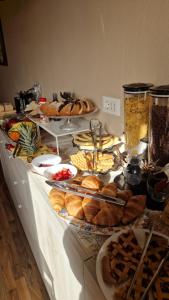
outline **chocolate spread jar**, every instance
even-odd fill
[[[160,86],[152,87],[150,90],[151,95],[150,104],[150,113],[149,134],[149,162],[155,162],[157,165],[162,167],[168,163],[169,163],[169,85],[162,85],[164,86]]]

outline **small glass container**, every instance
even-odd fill
[[[136,157],[132,157],[124,172],[125,179],[128,184],[132,186],[136,186],[140,184],[142,177],[140,165],[140,160]]]
[[[128,84],[123,85],[124,91],[124,122],[126,141],[126,149],[131,156],[143,153],[147,147],[145,147],[145,143],[140,141],[142,140],[145,141],[145,138],[147,138],[148,132],[149,105],[149,98],[150,100],[149,91],[150,87],[152,87],[152,84],[140,83],[134,83]]]
[[[162,85],[164,86],[159,86],[151,88],[150,90],[151,94],[150,107],[150,112],[149,135],[149,149],[148,153],[149,158],[149,162],[153,162],[158,166],[162,167],[168,163],[169,163],[169,85]]]

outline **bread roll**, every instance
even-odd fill
[[[59,211],[64,208],[65,204],[65,193],[54,188],[49,192],[49,200],[51,204],[56,211]]]
[[[115,183],[111,183],[106,185],[102,188],[101,192],[106,195],[114,197],[117,195],[117,187]]]
[[[86,176],[82,181],[82,184],[81,184],[83,187],[95,190],[99,190],[101,186],[102,183],[101,182],[99,178],[93,175],[88,175],[90,176]]]
[[[100,209],[100,202],[92,199],[86,198],[84,198],[82,202],[82,205],[85,217],[87,221],[87,222],[91,223],[93,218],[95,217]]]
[[[68,193],[67,193],[65,197],[65,205],[69,215],[70,215],[79,219],[84,219],[84,214],[82,206],[82,198],[79,196]]]

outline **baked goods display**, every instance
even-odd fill
[[[77,153],[70,156],[71,163],[79,169],[79,170],[84,171],[93,171],[93,155],[95,155],[95,171],[99,173],[104,173],[109,170],[114,166],[114,158],[112,154],[107,153],[103,153],[99,152],[95,153],[83,151],[78,151]]]
[[[112,292],[113,296],[109,299],[118,300],[127,300],[127,293],[141,257],[144,245],[148,235],[143,231],[140,238],[136,231],[129,230],[119,234],[117,238],[109,242],[104,250],[100,260],[101,268],[101,274],[103,281],[108,288],[112,287]],[[159,264],[166,254],[168,250],[169,240],[156,234],[155,233],[152,237],[145,256],[138,273],[132,290],[128,299],[131,300],[140,300],[145,290],[153,276]],[[162,300],[169,299],[169,261],[167,261],[162,268],[160,272],[157,276],[152,286],[152,289],[148,293],[155,296],[152,299]]]
[[[48,116],[70,116],[81,115],[89,113],[94,111],[96,107],[92,101],[87,99],[86,100],[82,100],[78,99],[76,100],[68,100],[56,102],[46,103],[41,105],[40,108],[41,112]]]
[[[81,133],[74,136],[73,141],[74,144],[78,146],[80,150],[94,150],[94,146],[92,137],[91,132],[84,132],[86,133]],[[117,144],[120,143],[120,139],[118,136],[114,136],[109,134],[103,134],[101,137],[101,139],[98,135],[96,138],[96,148],[100,150],[104,150],[112,147],[112,146]]]
[[[14,109],[12,103],[8,102],[3,102],[5,103],[0,103],[0,114],[4,115],[8,113],[14,112]]]
[[[102,194],[114,197],[122,195],[122,198],[126,200],[127,202],[126,206],[124,207],[117,206],[113,204],[101,201],[90,199],[86,196],[82,197],[68,193],[63,193],[60,201],[60,190],[53,188],[49,193],[49,200],[54,209],[58,212],[64,207],[67,211],[69,215],[74,217],[78,219],[82,219],[89,223],[96,225],[107,226],[116,226],[121,224],[125,225],[135,220],[139,216],[143,213],[145,205],[146,199],[146,195],[139,195],[133,196],[131,191],[127,190],[122,192],[118,190],[116,184],[112,183],[104,185],[97,176],[92,175],[83,177],[81,181],[80,186],[93,190],[98,191]],[[58,206],[61,201],[60,207]],[[64,206],[63,203],[63,198],[64,200]]]

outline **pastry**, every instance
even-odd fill
[[[97,191],[101,194],[110,195],[108,196],[116,197],[118,194],[118,197],[127,201],[126,207],[121,207],[107,202],[94,200],[87,197],[87,193],[84,198],[78,196],[71,193],[65,193],[61,191],[56,189],[52,189],[49,194],[49,198],[50,202],[56,211],[60,211],[64,206],[67,210],[68,214],[79,219],[86,220],[86,222],[96,225],[105,226],[116,226],[120,224],[120,223],[127,224],[132,221],[142,213],[144,209],[145,203],[145,196],[141,195],[136,196],[132,196],[132,192],[128,190],[121,192],[117,191],[117,187],[115,183],[111,183],[104,186],[98,177],[94,175],[87,176],[78,176],[73,179],[73,184],[84,187],[92,190]]]
[[[137,217],[143,213],[145,207],[146,201],[146,196],[144,195],[135,195],[137,196],[132,196],[128,201],[124,209],[124,213],[123,215],[122,222],[123,224],[127,224],[132,221]]]
[[[57,104],[53,102],[49,104],[49,103],[42,104],[40,107],[40,109],[45,115],[50,116],[57,116],[58,114],[58,104]]]
[[[56,211],[59,211],[64,208],[65,204],[65,193],[54,188],[50,191],[49,196],[49,200],[51,204]]]
[[[132,191],[130,190],[120,190],[122,191],[117,191],[117,197],[126,201],[127,202],[133,195]]]
[[[106,185],[102,188],[101,193],[102,193],[109,196],[116,197],[117,193],[117,185],[115,183],[111,183]]]
[[[95,190],[99,190],[102,184],[99,178],[93,175],[91,175],[86,177],[82,180],[82,184],[81,184],[83,187]]]
[[[108,254],[107,256],[109,260],[109,264],[111,269],[111,273],[109,269],[107,269],[107,270],[109,274],[105,274],[103,275],[103,279],[108,278],[110,284],[112,282],[115,284],[119,284],[124,282],[129,279],[128,278],[132,277],[136,269],[138,263],[141,256],[142,250],[138,244],[138,243],[132,230],[127,231],[129,232],[122,233],[119,237],[117,242],[111,242],[109,246],[108,247]],[[108,264],[106,260],[105,259],[102,261],[102,265],[107,264]],[[111,275],[111,279],[110,279],[108,275]]]
[[[88,112],[86,113],[88,113],[94,110],[95,108],[95,106],[91,100],[82,100],[83,108],[84,113]]]
[[[79,115],[87,113],[92,112],[95,108],[94,104],[89,100],[79,100],[81,99],[74,100],[70,99],[72,100],[67,100],[56,102],[42,104],[40,108],[42,112],[46,115],[51,116],[62,116]]]
[[[69,214],[70,215],[79,219],[84,219],[84,214],[82,206],[82,198],[79,196],[68,193],[67,193],[65,197],[65,205],[67,210]]]
[[[92,219],[92,223],[96,225],[113,226],[115,226],[119,224],[121,220],[123,214],[123,210],[121,208],[114,205],[112,205],[108,203],[100,202],[100,205],[101,209],[96,216]]]
[[[82,202],[82,205],[85,217],[87,221],[87,222],[92,223],[93,218],[96,216],[100,209],[100,202],[92,199],[86,198],[84,198]]]
[[[0,112],[4,112],[4,105],[2,104],[0,104]]]
[[[12,103],[5,103],[3,104],[4,106],[4,111],[6,112],[13,111],[13,107]]]
[[[71,114],[72,115],[78,115],[83,113],[83,109],[82,104],[80,101],[79,99],[79,101],[75,101],[75,102],[72,107]]]
[[[137,266],[141,256],[143,250],[140,247],[135,237],[134,233],[130,229],[128,232],[121,234],[116,242],[111,242],[108,247],[107,258],[102,260],[102,264],[108,265],[109,267],[102,268],[102,272],[107,272],[107,274],[102,274],[105,283],[111,284],[112,280],[116,291],[113,299],[120,300],[126,300],[128,289],[131,283],[132,278]],[[168,242],[165,238],[154,235],[151,240],[143,261],[138,273],[134,284],[130,294],[129,300],[136,300],[141,299],[145,290],[158,266],[162,258],[166,255],[168,247]],[[169,269],[169,264],[167,272],[167,262],[164,266],[162,270],[158,275],[153,284],[153,293],[155,297],[154,299],[161,300],[167,299],[168,294],[169,290],[169,277],[167,280],[167,276]],[[146,299],[149,299],[149,293],[148,293]]]
[[[61,116],[70,116],[73,104],[69,102],[64,102],[66,103],[61,104],[58,110],[58,114]]]

